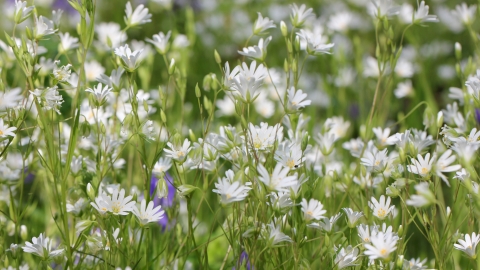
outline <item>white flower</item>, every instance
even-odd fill
[[[406,202],[407,205],[411,205],[415,207],[421,207],[429,205],[435,202],[435,196],[432,191],[430,191],[428,183],[424,182],[415,185],[415,191],[416,189],[418,195],[412,195]]]
[[[111,22],[109,23],[100,23],[97,25],[95,25],[95,32],[97,33],[97,37],[101,44],[105,47],[110,48],[114,48],[118,47],[127,40],[127,35],[121,31],[120,25],[115,23]]]
[[[379,233],[371,237],[371,244],[365,244],[366,251],[364,253],[368,256],[370,260],[374,260],[380,258],[384,259],[388,259],[391,253],[396,250],[396,245],[399,238],[390,233],[379,232]]]
[[[288,101],[289,108],[293,109],[294,110],[298,110],[307,106],[311,104],[311,100],[306,100],[307,96],[308,95],[301,90],[302,89],[294,90],[296,89],[292,86],[288,91]]]
[[[166,149],[165,147],[164,151],[167,153],[167,157],[169,157],[179,162],[184,162],[188,154],[192,148],[191,146],[190,148],[191,143],[188,139],[184,139],[183,145],[174,145],[170,142],[167,142],[167,146],[171,148],[170,149]]]
[[[336,266],[339,268],[337,269],[342,269],[347,267],[356,266],[355,262],[356,262],[358,258],[359,250],[357,247],[354,248],[350,245],[345,248],[342,248],[337,254],[334,261]]]
[[[421,1],[421,2],[417,10],[414,14],[413,19],[415,23],[432,22],[439,22],[439,21],[436,15],[428,15],[429,11],[429,6],[427,5],[425,5],[425,1]]]
[[[0,138],[7,138],[5,137],[10,136],[14,137],[15,135],[14,131],[18,129],[15,127],[8,127],[8,125],[4,124],[4,121],[1,117],[0,119]]]
[[[63,97],[59,94],[57,85],[43,90],[37,89],[34,90],[29,92],[36,97],[38,101],[42,106],[44,110],[55,110],[59,115],[60,113],[59,108],[63,102]]]
[[[231,73],[229,66],[227,61],[225,71],[225,84],[229,89],[234,91],[233,95],[241,100],[246,103],[249,103],[255,100],[258,96],[257,90],[262,86],[264,80],[267,76],[267,69],[261,64],[257,66],[256,61],[252,61],[249,68],[246,63],[242,63],[242,65],[234,68]]]
[[[266,150],[270,148],[274,145],[275,141],[281,141],[282,137],[283,127],[278,124],[274,126],[270,126],[266,123],[262,122],[259,127],[255,126],[251,123],[249,123],[249,128],[247,136],[249,136],[248,141],[248,145],[255,150],[260,151]]]
[[[226,177],[219,179],[215,186],[217,188],[212,190],[221,196],[221,200],[222,204],[230,204],[228,203],[243,201],[248,195],[249,190],[252,188],[248,187],[252,183],[248,182],[244,185],[238,180],[234,180],[234,173],[231,169],[226,172]]]
[[[373,132],[377,138],[378,145],[382,147],[386,145],[387,139],[389,138],[390,132],[390,128],[387,128],[383,129],[380,127],[376,127],[378,128],[372,128]]]
[[[291,13],[290,18],[293,26],[297,28],[300,28],[305,22],[308,18],[314,16],[312,8],[306,9],[306,8],[305,4],[303,4],[299,7],[294,3],[291,7]]]
[[[127,2],[125,11],[126,15],[124,18],[125,24],[126,22],[127,27],[132,27],[138,25],[147,23],[152,21],[151,20],[152,14],[150,14],[148,8],[147,8],[142,4],[136,7],[136,8],[133,12],[131,2]]]
[[[327,43],[326,44],[327,40],[322,34],[320,30],[315,33],[302,29],[297,33],[297,37],[298,36],[306,42],[306,49],[307,53],[312,55],[329,54],[331,53],[330,50],[334,45],[333,43]],[[321,28],[316,28],[319,29]]]
[[[111,75],[110,77],[109,77],[104,74],[100,74],[100,76],[96,78],[97,81],[104,84],[109,86],[110,87],[118,89],[120,86],[121,82],[121,78],[124,72],[124,68],[120,67],[115,70],[112,70]]]
[[[280,144],[276,152],[275,153],[275,160],[277,161],[284,166],[289,168],[290,169],[295,169],[301,166],[304,160],[302,151],[299,144],[297,143],[291,144],[285,143],[281,143],[283,144]]]
[[[334,144],[336,140],[336,136],[332,133],[328,133],[324,134],[319,133],[314,138],[315,140],[318,144],[320,148],[321,153],[326,156],[330,155],[332,152],[334,148]]]
[[[371,202],[368,202],[369,207],[373,210],[373,215],[377,217],[382,220],[384,219],[394,210],[395,206],[390,206],[391,198],[387,196],[387,200],[385,200],[385,196],[381,194],[379,203],[374,197],[371,198]]]
[[[19,104],[19,103],[23,98],[22,94],[21,96],[22,89],[18,87],[19,88],[14,88],[9,90],[5,90],[5,92],[0,92],[0,111],[4,111],[9,108],[13,108]]]
[[[84,91],[91,93],[95,98],[96,104],[94,105],[99,106],[100,106],[104,104],[105,103],[108,96],[112,90],[112,88],[107,85],[103,86],[102,83],[98,83],[96,87],[87,89]]]
[[[349,127],[350,127],[350,123],[349,121],[345,121],[340,115],[340,117],[334,116],[336,117],[328,118],[325,122],[324,126],[328,131],[328,133],[333,134],[335,138],[335,140],[345,137]]]
[[[98,77],[105,72],[105,69],[101,64],[94,60],[85,63],[85,73],[87,81],[93,81],[97,80]]]
[[[344,211],[346,215],[347,221],[348,226],[351,228],[355,227],[360,218],[363,216],[363,213],[361,212],[354,211],[350,208],[342,208]]]
[[[424,158],[419,154],[417,155],[417,159],[411,159],[412,165],[407,165],[407,167],[408,171],[412,173],[417,174],[423,177],[427,177],[430,173],[432,169],[433,161],[434,163],[434,158],[430,159],[430,153],[427,153]]]
[[[441,172],[455,172],[461,169],[461,165],[449,165],[455,161],[456,157],[455,155],[452,155],[452,150],[450,149],[443,153],[437,161],[436,164],[435,169],[436,175],[442,179],[449,187],[450,185],[447,179],[447,177]]]
[[[270,191],[286,192],[290,190],[287,189],[297,184],[298,180],[296,175],[288,176],[290,170],[287,168],[283,168],[282,164],[277,164],[274,169],[271,175],[262,164],[259,164],[257,168],[259,176],[259,180],[265,184]]]
[[[55,63],[55,67],[53,71],[54,78],[58,81],[60,82],[64,82],[68,81],[71,74],[71,70],[70,69],[72,65],[70,64],[65,65],[58,68],[58,64],[61,62],[57,60],[57,61],[53,62]]]
[[[143,49],[139,50],[136,50],[132,52],[127,43],[126,45],[118,47],[114,51],[117,56],[121,57],[124,67],[127,71],[133,72],[138,66],[140,62],[139,59],[141,53],[142,53]]]
[[[387,150],[387,149],[380,151],[375,147],[374,146],[370,149],[366,148],[364,155],[365,156],[361,158],[361,164],[365,166],[369,169],[373,171],[382,172],[386,167],[388,161]]]
[[[52,21],[47,19],[43,16],[35,17],[36,21],[36,22],[34,30],[34,36],[37,40],[42,38],[48,35],[54,34],[57,30],[55,29]]]
[[[301,209],[303,213],[304,219],[308,222],[313,219],[316,220],[320,220],[326,217],[323,215],[327,212],[323,208],[323,204],[317,200],[313,199],[310,199],[310,201],[308,201],[304,198],[303,197],[301,204]]]
[[[422,260],[421,261],[418,257],[417,259],[414,258],[409,260],[404,259],[403,266],[403,270],[418,270],[427,269],[427,266],[425,265],[427,261],[427,259],[426,258]]]
[[[26,7],[27,3],[28,2],[24,1],[15,0],[15,5],[14,20],[16,24],[19,24],[27,19],[31,14],[35,6],[32,6]]]
[[[95,199],[95,202],[91,202],[92,206],[99,211],[99,213],[103,215],[107,212],[111,212],[115,215],[128,215],[133,209],[135,205],[135,201],[132,201],[133,196],[129,196],[125,197],[125,189],[118,190],[118,188],[114,188],[111,196],[103,193]]]
[[[78,40],[79,42],[79,39],[75,37],[69,36],[71,35],[67,32],[65,33],[59,33],[60,40],[59,49],[60,52],[65,52],[72,49],[77,48],[79,45]]]
[[[372,1],[369,7],[369,10],[372,15],[378,18],[384,17],[385,16],[389,17],[398,14],[399,10],[399,7],[395,5],[394,1],[392,0],[372,0]]]
[[[247,48],[243,48],[243,51],[238,51],[239,54],[252,58],[256,60],[263,61],[266,57],[267,51],[267,47],[270,42],[273,38],[270,36],[264,40],[263,38],[260,39],[258,45],[246,47]]]
[[[474,232],[471,236],[469,234],[465,234],[465,240],[461,239],[458,240],[458,244],[456,243],[454,244],[454,248],[464,252],[470,257],[473,259],[476,259],[476,247],[477,245],[480,241],[480,235],[478,235]]]
[[[164,176],[163,175],[171,168],[172,163],[170,158],[160,158],[154,166],[153,170],[152,168],[152,173],[159,178]]]
[[[397,86],[397,87],[394,91],[395,96],[400,99],[401,98],[412,96],[414,93],[414,89],[413,89],[411,80],[407,80],[404,82],[400,82]]]
[[[73,205],[69,203],[66,204],[66,206],[67,212],[72,213],[75,215],[77,215],[82,211],[85,206],[85,199],[83,198],[79,198]]]
[[[137,217],[141,225],[145,225],[152,222],[156,222],[163,218],[164,214],[165,211],[161,210],[161,205],[159,205],[154,208],[154,202],[150,201],[147,206],[144,198],[141,202],[140,209],[139,207],[138,209],[136,205],[134,205],[132,210],[133,214]]]
[[[158,34],[153,35],[153,40],[147,38],[146,41],[154,45],[159,53],[162,55],[164,55],[168,50],[168,42],[171,35],[171,31],[168,31],[166,35],[162,32],[161,32]]]
[[[43,233],[41,233],[37,239],[37,237],[33,237],[31,242],[26,242],[24,247],[22,247],[23,251],[29,253],[31,253],[43,258],[43,259],[48,260],[57,256],[61,255],[64,251],[64,249],[52,250],[52,242],[48,237],[44,237]]]
[[[336,215],[331,217],[330,219],[325,217],[320,219],[321,220],[317,223],[313,223],[306,226],[310,227],[323,230],[323,231],[330,232],[332,231],[333,226],[336,222],[341,216],[343,214],[339,213]]]
[[[275,28],[276,26],[273,20],[271,20],[267,17],[264,18],[261,14],[261,13],[258,12],[258,18],[255,22],[253,29],[253,34],[255,35],[259,35],[263,33],[265,31],[271,28]]]
[[[462,3],[461,5],[457,5],[453,11],[452,12],[453,15],[459,20],[463,22],[463,24],[467,25],[473,22],[477,8],[476,4],[469,7],[468,7],[466,3]]]
[[[289,242],[293,242],[291,238],[283,233],[281,231],[280,225],[275,226],[273,223],[271,223],[263,226],[262,230],[264,235],[264,239],[268,241],[268,244],[272,246],[276,246],[278,243],[286,241]]]

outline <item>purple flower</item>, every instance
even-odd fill
[[[241,266],[245,260],[246,262],[246,264],[245,265],[247,270],[253,270],[254,268],[255,267],[251,266],[248,255],[246,252],[247,251],[243,251],[240,256],[239,259],[237,266]],[[237,268],[233,267],[232,270],[234,270]]]
[[[476,108],[475,109],[475,118],[476,122],[480,124],[480,109]]]
[[[174,199],[176,190],[174,186],[173,185],[173,177],[167,172],[164,177],[165,178],[161,180],[152,175],[150,189],[150,195],[153,196],[154,206],[155,207],[159,205],[161,205],[163,209],[171,207],[173,204]],[[165,181],[167,185],[168,189],[168,194],[166,198],[161,198],[161,199],[156,196],[154,196],[156,187],[159,181]],[[165,214],[162,219],[160,219],[158,223],[162,226],[163,229],[168,228],[169,222],[168,214],[166,211]]]

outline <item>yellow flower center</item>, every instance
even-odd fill
[[[385,249],[381,249],[380,252],[381,255],[384,256],[387,254],[387,250]]]
[[[4,134],[2,130],[0,130],[0,136],[2,136]]]
[[[294,167],[295,165],[295,164],[294,160],[291,159],[287,161],[286,164],[290,169]]]
[[[377,210],[377,216],[381,218],[384,218],[386,216],[386,212],[385,209],[381,208],[382,209]]]
[[[421,169],[421,173],[423,174],[427,174],[429,170],[427,170],[429,169],[424,167]]]

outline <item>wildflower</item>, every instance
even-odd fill
[[[267,51],[267,47],[270,42],[273,38],[270,36],[264,40],[263,38],[260,39],[258,45],[252,46],[245,48],[243,48],[243,51],[238,51],[239,54],[255,59],[255,60],[264,61],[266,57]]]
[[[15,5],[14,20],[16,24],[19,24],[24,21],[31,15],[33,10],[35,7],[36,6],[32,6],[26,7],[27,3],[28,2],[24,1],[15,0]]]
[[[371,202],[367,203],[372,210],[374,215],[375,216],[382,220],[384,219],[394,210],[395,206],[390,206],[391,198],[387,196],[387,200],[385,200],[385,196],[381,194],[379,203],[374,197],[371,198]]]
[[[311,104],[311,100],[306,100],[307,96],[308,95],[301,90],[302,89],[294,90],[296,89],[292,86],[288,91],[288,104],[289,108],[294,110],[298,110],[307,106]]]
[[[124,67],[127,71],[132,72],[137,68],[140,62],[139,59],[140,54],[142,53],[143,49],[139,50],[136,50],[132,52],[127,43],[126,45],[116,48],[114,52],[117,56],[121,57],[122,61]]]
[[[141,225],[143,226],[147,224],[152,222],[156,222],[163,218],[165,211],[161,210],[161,206],[159,205],[154,208],[154,202],[150,201],[147,206],[144,198],[141,202],[140,208],[138,208],[135,204],[132,209],[133,214],[137,217]]]
[[[377,233],[376,228],[374,231],[373,228],[375,227],[370,227],[369,229],[369,225],[367,225],[361,224],[357,226],[358,235],[361,239],[364,244],[366,243],[370,243],[371,241],[371,235],[375,234]],[[375,233],[372,233],[373,232]]]
[[[334,148],[334,144],[336,140],[335,135],[331,133],[327,133],[322,135],[320,132],[316,137],[314,137],[315,140],[318,144],[323,155],[327,156],[331,154]]]
[[[412,195],[406,202],[407,205],[411,205],[415,207],[423,207],[435,202],[435,195],[430,191],[428,183],[424,182],[415,185],[415,191],[416,189],[418,195]]]
[[[255,22],[253,29],[253,34],[256,35],[260,35],[265,31],[271,28],[276,28],[276,25],[275,25],[273,20],[271,20],[267,17],[264,18],[261,14],[261,13],[258,12],[258,17],[256,21]]]
[[[121,84],[121,78],[124,72],[124,68],[120,67],[115,70],[112,70],[111,75],[110,77],[109,77],[104,74],[100,74],[100,76],[96,78],[97,81],[104,84],[109,86],[110,87],[115,89],[119,89]]]
[[[331,117],[333,118],[328,118],[325,122],[324,126],[328,131],[328,133],[333,134],[335,138],[335,140],[345,137],[346,134],[350,126],[350,122],[343,119],[343,117]]]
[[[187,139],[185,139],[183,143],[183,145],[174,145],[170,142],[167,142],[167,146],[171,148],[169,149],[165,149],[163,150],[167,153],[167,157],[169,157],[179,162],[184,162],[188,154],[192,148],[190,146],[191,142]]]
[[[80,198],[72,205],[71,203],[67,203],[66,206],[67,212],[72,213],[75,215],[77,215],[82,211],[85,206],[85,200],[84,198]]]
[[[8,127],[8,125],[4,124],[4,121],[1,117],[0,119],[0,138],[7,138],[5,137],[10,136],[14,137],[15,135],[14,131],[18,129],[15,127]]]
[[[290,192],[273,192],[268,195],[270,202],[266,202],[269,204],[276,210],[278,211],[282,211],[283,209],[292,207],[293,205]]]
[[[427,269],[427,266],[425,265],[427,261],[427,259],[420,260],[420,258],[414,259],[416,258],[411,258],[413,259],[403,261],[403,269],[406,270],[416,270]]]
[[[341,216],[343,214],[339,213],[336,215],[331,217],[330,219],[325,217],[320,219],[320,220],[317,224],[316,222],[308,225],[306,226],[311,227],[318,229],[320,229],[327,232],[331,232],[333,227],[333,226],[336,222]]]
[[[281,229],[279,225],[276,226],[272,223],[268,224],[263,226],[264,235],[264,239],[268,241],[268,245],[272,246],[276,246],[278,243],[287,241],[288,242],[293,242],[291,238],[283,233],[282,234]]]
[[[395,5],[394,1],[392,0],[373,0],[370,6],[369,7],[372,14],[373,15],[378,18],[386,17],[390,17],[398,14],[399,12],[399,7]]]
[[[36,89],[34,91],[30,91],[30,93],[36,97],[38,101],[42,106],[44,110],[54,110],[59,114],[60,114],[59,107],[63,102],[63,97],[59,94],[57,85],[53,87],[50,87],[44,90]]]
[[[255,126],[251,123],[249,123],[249,127],[248,134],[250,136],[248,144],[255,150],[259,151],[266,150],[270,148],[274,145],[275,141],[280,141],[282,137],[283,126],[277,124],[274,126],[268,126],[268,124],[261,122],[260,126]]]
[[[447,179],[447,177],[441,172],[453,172],[457,171],[461,169],[461,165],[449,165],[454,162],[456,158],[454,154],[453,156],[451,148],[443,153],[437,161],[436,164],[435,169],[436,175],[442,179],[449,187],[450,185]]]
[[[408,171],[412,173],[417,174],[425,178],[430,174],[434,160],[434,158],[430,159],[430,153],[427,153],[424,158],[419,154],[418,153],[417,159],[411,159],[412,165],[407,165],[407,167]]]
[[[54,78],[59,82],[67,82],[71,74],[71,72],[70,67],[71,69],[71,64],[69,64],[62,66],[59,68],[58,69],[58,64],[60,63],[58,60],[54,62],[56,66],[53,71]]]
[[[383,131],[381,127],[376,127],[378,128],[372,128],[373,132],[377,138],[377,141],[380,147],[381,147],[385,146],[390,134],[390,128],[385,128]]]
[[[369,256],[369,260],[374,260],[380,258],[384,259],[388,259],[391,253],[396,250],[396,246],[398,239],[393,234],[389,233],[380,232],[372,237],[371,240],[371,244],[365,244],[366,252],[365,250],[365,255]]]
[[[387,153],[387,149],[380,151],[375,147],[374,146],[370,149],[366,149],[364,155],[365,156],[361,158],[361,164],[365,166],[369,169],[373,171],[380,172],[384,171],[386,167],[388,159]]]
[[[470,257],[473,259],[476,259],[476,247],[477,245],[480,241],[480,235],[478,235],[474,232],[471,236],[469,234],[465,234],[465,240],[461,239],[457,240],[459,242],[454,244],[454,248],[464,252]]]
[[[154,166],[152,173],[156,175],[156,176],[160,178],[161,177],[169,170],[172,164],[172,163],[170,158],[160,158]]]
[[[59,49],[60,52],[65,52],[72,49],[77,48],[79,45],[78,40],[79,42],[79,39],[75,37],[69,36],[71,35],[67,32],[65,33],[59,33],[60,40]]]
[[[296,176],[287,176],[290,170],[287,168],[282,168],[282,164],[277,164],[271,174],[268,172],[262,164],[259,164],[257,168],[259,176],[259,180],[265,184],[270,191],[287,192],[289,187],[296,185],[298,181]]]
[[[291,7],[291,13],[290,18],[293,26],[297,28],[298,28],[302,27],[306,20],[310,17],[314,16],[312,8],[306,9],[306,8],[305,4],[303,4],[299,7],[294,3]]]
[[[394,91],[395,96],[400,99],[401,98],[412,96],[414,95],[414,89],[413,89],[411,80],[407,80],[404,82],[400,82],[397,86],[397,87]]]
[[[319,220],[325,218],[324,214],[327,212],[323,208],[323,204],[317,200],[313,199],[310,199],[310,201],[308,201],[304,198],[303,197],[301,204],[302,208],[301,209],[304,215],[304,219],[308,222],[313,219],[315,220]]]
[[[352,139],[349,141],[343,143],[342,146],[345,149],[349,151],[352,156],[359,158],[362,153],[363,148],[364,144],[362,139],[360,138],[355,138],[357,139]]]
[[[468,25],[472,23],[474,18],[475,18],[475,14],[478,6],[474,5],[468,7],[466,3],[462,3],[461,5],[457,5],[453,11],[452,10],[452,15],[454,15],[458,20],[462,21],[463,24]]]
[[[243,201],[248,195],[248,191],[252,189],[248,186],[252,184],[248,181],[245,186],[238,180],[234,180],[233,170],[228,170],[226,173],[226,177],[219,179],[215,186],[217,188],[212,191],[221,195],[221,200],[222,204],[228,204],[234,202]]]
[[[166,35],[162,32],[161,32],[158,34],[153,35],[153,40],[147,38],[146,41],[153,44],[156,48],[158,52],[162,55],[164,55],[168,50],[168,41],[171,35],[171,31],[168,31]]]
[[[22,247],[23,251],[29,253],[31,253],[40,257],[44,259],[44,260],[48,260],[58,256],[62,254],[64,251],[64,249],[52,250],[52,242],[49,238],[44,236],[42,232],[37,239],[37,237],[33,237],[31,242],[26,242],[24,247]]]
[[[109,23],[100,23],[97,25],[95,25],[95,31],[97,34],[98,39],[103,46],[110,48],[114,48],[118,47],[124,42],[127,40],[127,35],[121,31],[120,27],[121,26],[115,23],[111,22]]]
[[[148,8],[147,8],[142,4],[136,7],[134,11],[130,2],[127,2],[125,11],[126,15],[124,18],[125,24],[126,22],[127,27],[131,27],[146,23],[151,22],[151,20],[152,14],[150,14]]]
[[[301,29],[299,33],[297,33],[297,37],[298,36],[306,42],[306,49],[307,53],[311,55],[330,54],[330,49],[335,45],[332,43],[327,43],[326,44],[327,40],[322,34],[323,33],[314,33]]]
[[[421,1],[419,6],[416,12],[414,13],[413,18],[414,23],[421,23],[419,24],[426,22],[437,22],[439,21],[436,15],[428,15],[429,11],[429,6],[427,5],[425,5],[425,1]]]
[[[350,208],[342,208],[344,211],[345,212],[348,226],[351,228],[355,227],[359,220],[363,215],[363,213],[354,211]]]
[[[103,215],[107,212],[111,212],[115,215],[128,215],[133,209],[135,205],[135,201],[132,201],[133,196],[129,196],[125,197],[125,189],[118,190],[118,188],[114,188],[111,196],[106,194],[107,193],[102,193],[99,197],[95,198],[95,202],[91,202],[91,204],[94,208],[98,210],[99,213]]]
[[[246,103],[252,102],[258,97],[259,93],[257,91],[263,83],[264,80],[267,76],[267,69],[261,64],[257,66],[256,61],[252,61],[249,68],[246,63],[242,63],[242,66],[237,67],[230,73],[228,62],[226,63],[225,78],[226,86],[230,88],[233,92],[234,96]]]
[[[42,16],[40,16],[35,18],[36,22],[34,30],[34,36],[37,40],[49,35],[53,34],[57,31],[54,27],[53,22],[49,20]]]
[[[337,254],[334,261],[339,270],[347,267],[356,266],[359,265],[354,263],[358,260],[359,249],[356,247],[354,248],[350,245],[345,248],[342,248]]]
[[[304,160],[302,151],[299,144],[297,143],[289,144],[285,143],[281,143],[283,144],[280,144],[276,152],[275,153],[275,160],[281,164],[285,167],[287,167],[290,169],[294,169],[298,168],[302,165],[303,161]]]
[[[103,105],[106,101],[108,96],[110,93],[112,89],[112,88],[107,85],[103,86],[102,83],[98,83],[96,87],[87,89],[84,91],[91,93],[94,97],[95,98],[94,100],[95,106],[99,107]]]
[[[12,108],[18,105],[19,101],[20,101],[24,98],[21,94],[22,91],[21,88],[14,88],[9,90],[5,90],[5,92],[0,92],[0,111],[4,111],[9,108]]]

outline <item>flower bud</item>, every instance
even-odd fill
[[[456,42],[454,48],[455,46],[455,55],[456,59],[460,61],[462,56],[462,47],[460,43]]]
[[[296,36],[294,43],[294,48],[296,52],[299,52],[300,50],[300,40],[299,36]]]
[[[440,110],[437,115],[437,121],[436,119],[437,128],[440,128],[443,124],[444,119],[443,114],[442,110],[441,112]]]
[[[165,180],[163,179],[159,179],[157,183],[156,189],[156,193],[157,197],[161,199],[163,198],[167,198],[168,196],[168,186]]]
[[[20,228],[20,235],[22,240],[25,241],[27,240],[28,236],[28,231],[26,226],[25,225],[21,225]]]
[[[7,250],[10,251],[11,255],[14,260],[17,258],[19,248],[18,244],[11,243],[10,248]]]
[[[198,82],[195,87],[195,94],[197,98],[200,98],[201,96],[201,91],[198,85]]]
[[[189,137],[190,141],[195,142],[197,141],[197,139],[195,135],[192,130],[193,129],[189,129]]]
[[[390,197],[395,198],[399,196],[400,194],[400,193],[396,186],[395,185],[391,185],[386,188],[386,195]]]
[[[217,64],[221,64],[222,62],[221,57],[215,48],[214,53],[214,57]]]
[[[168,73],[169,75],[173,75],[174,74],[176,65],[175,64],[175,60],[176,59],[172,58],[169,66]]]
[[[95,191],[92,185],[90,184],[92,183],[88,183],[86,189],[87,196],[88,196],[91,201],[94,201],[96,197]]]
[[[288,36],[288,28],[284,21],[281,21],[280,23],[280,27],[282,35],[283,36],[285,37]]]
[[[161,121],[164,123],[166,123],[167,119],[165,114],[162,108],[160,111]]]
[[[447,218],[449,218],[451,214],[451,209],[452,208],[448,207],[446,209],[446,214]]]
[[[185,184],[178,187],[179,195],[183,197],[187,196],[193,192],[195,191],[196,187],[191,185]]]

